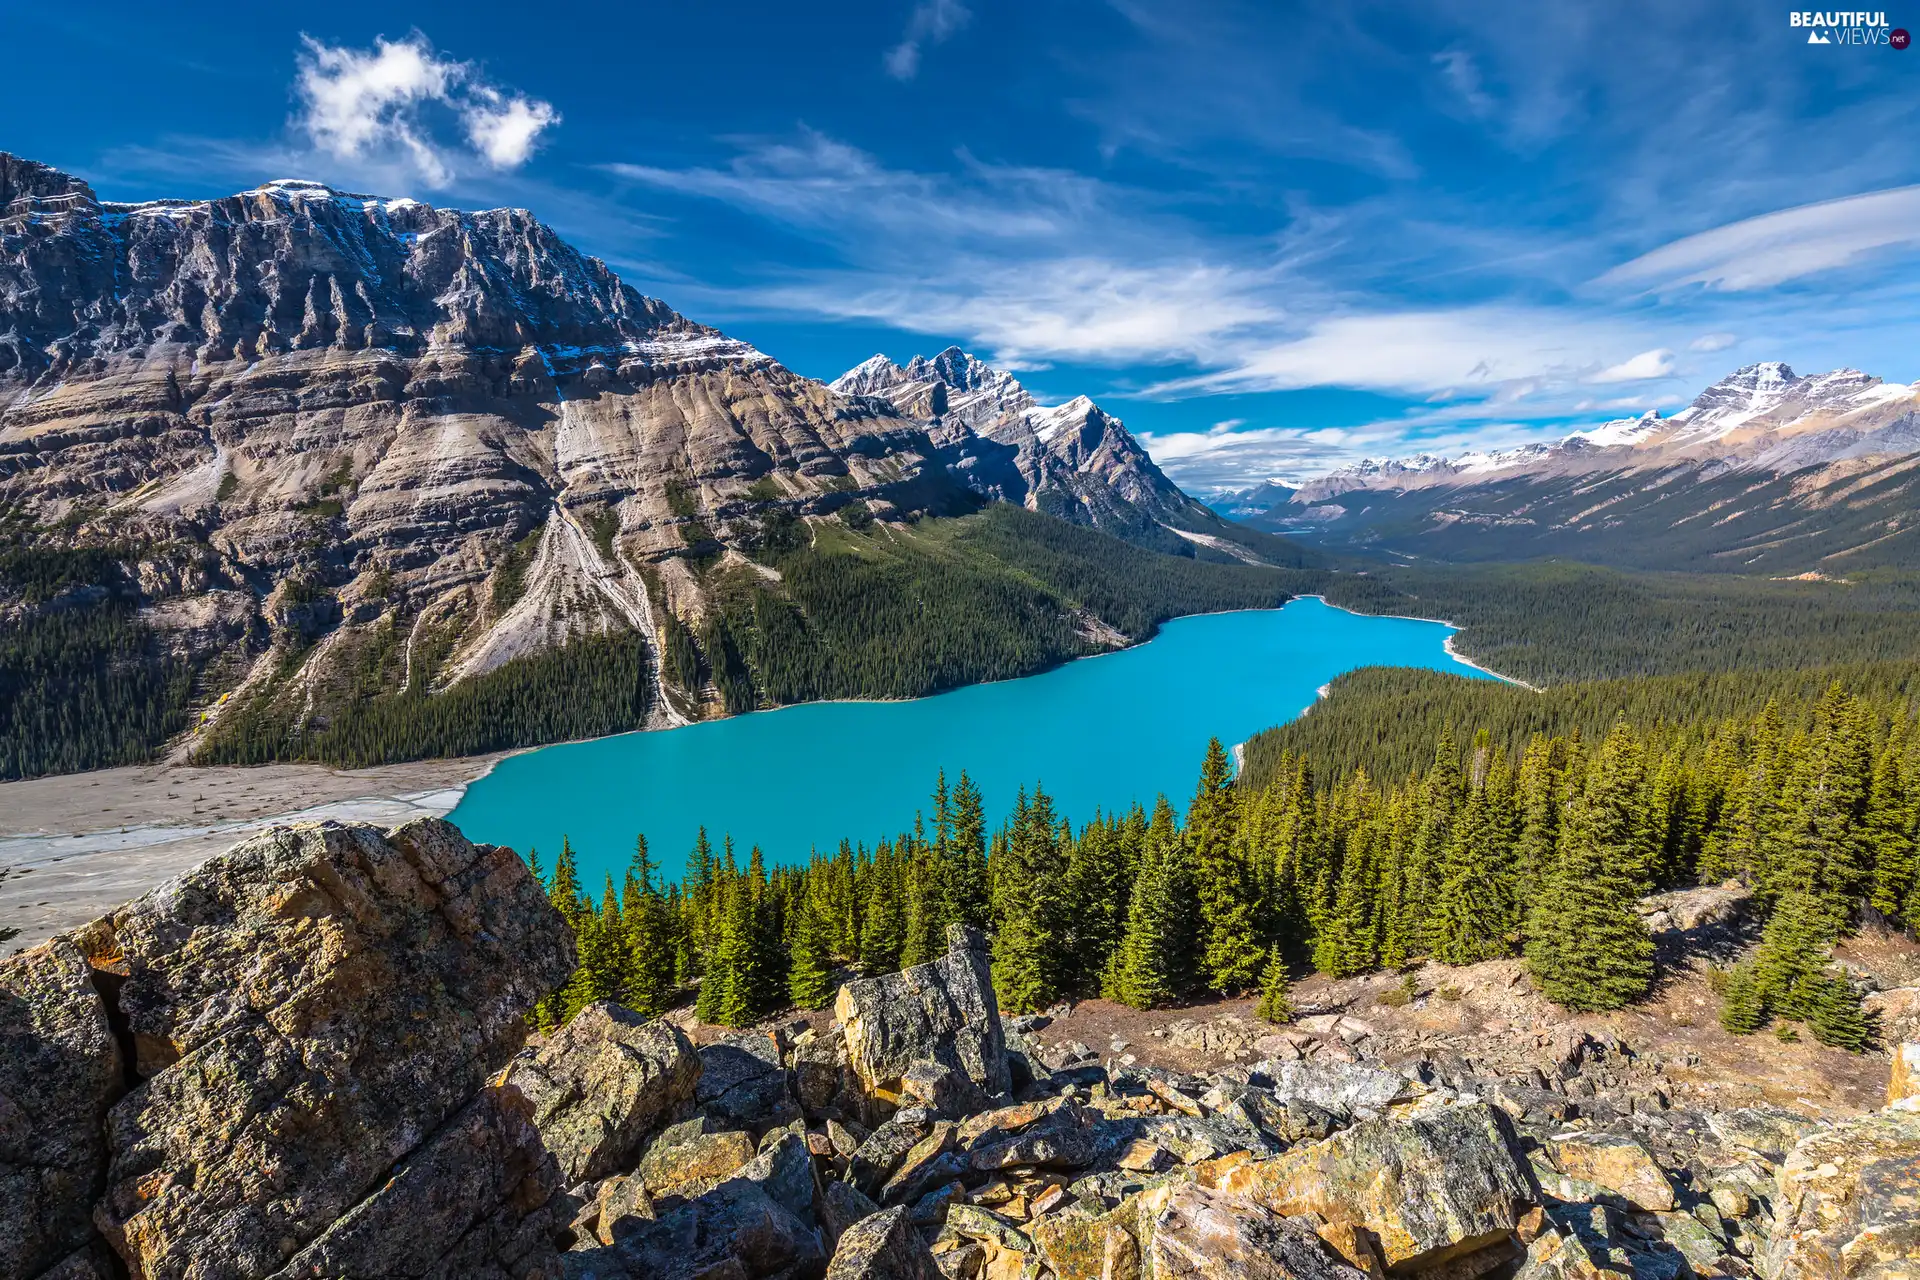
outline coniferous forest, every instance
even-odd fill
[[[1804,700],[1767,702],[1756,712],[1691,723],[1615,721],[1600,735],[1534,733],[1518,744],[1489,730],[1429,740],[1425,767],[1401,781],[1375,781],[1363,769],[1324,779],[1310,756],[1281,751],[1256,778],[1237,779],[1219,742],[1210,745],[1184,812],[1162,797],[1150,811],[1061,815],[1041,787],[1019,796],[1003,826],[987,830],[981,797],[966,774],[936,782],[928,818],[869,849],[846,844],[801,866],[768,868],[763,853],[701,838],[679,884],[662,884],[642,843],[622,884],[581,885],[571,848],[563,847],[545,882],[582,941],[580,969],[539,1011],[549,1025],[593,999],[614,998],[653,1015],[694,993],[702,1020],[738,1026],[790,1005],[815,1009],[830,1001],[843,970],[879,974],[936,957],[948,922],[964,921],[991,931],[997,995],[1010,1012],[1098,994],[1144,1009],[1219,994],[1258,994],[1268,1015],[1285,1017],[1291,979],[1315,971],[1342,978],[1428,959],[1455,966],[1520,954],[1541,991],[1570,1010],[1610,1010],[1646,997],[1655,985],[1654,944],[1634,905],[1651,891],[1737,880],[1750,887],[1766,923],[1756,956],[1721,976],[1729,1031],[1800,1022],[1822,1043],[1861,1050],[1874,1036],[1851,985],[1828,970],[1833,946],[1868,918],[1908,925],[1920,919],[1920,743],[1911,700],[1852,695],[1837,683]]]

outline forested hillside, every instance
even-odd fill
[[[1419,775],[1383,785],[1359,771],[1332,783],[1312,755],[1276,755],[1262,777],[1235,780],[1218,742],[1209,749],[1183,822],[1164,796],[1151,813],[1063,816],[1041,790],[1020,797],[1005,828],[987,832],[980,797],[964,774],[951,792],[941,778],[926,822],[868,848],[848,845],[805,866],[768,869],[761,850],[715,849],[703,832],[682,884],[657,884],[643,843],[623,887],[609,878],[596,901],[563,848],[550,884],[553,899],[581,936],[581,968],[541,1015],[558,1022],[591,998],[615,998],[654,1014],[696,988],[701,1018],[739,1026],[782,1006],[822,1007],[842,965],[879,973],[937,956],[946,923],[961,920],[992,929],[995,980],[1003,1007],[1017,1012],[1096,993],[1142,1008],[1259,989],[1267,1012],[1284,1014],[1290,977],[1314,970],[1338,977],[1401,966],[1421,956],[1455,966],[1521,953],[1542,992],[1571,1009],[1612,1009],[1646,997],[1655,983],[1653,944],[1633,905],[1646,892],[1738,877],[1753,887],[1768,922],[1756,957],[1721,973],[1724,1025],[1738,1033],[1800,1022],[1821,1042],[1860,1049],[1874,1036],[1851,985],[1828,969],[1830,948],[1869,913],[1898,923],[1920,920],[1915,838],[1920,820],[1920,746],[1906,696],[1856,697],[1836,685],[1737,716],[1702,713],[1668,724],[1617,719],[1603,734],[1529,735],[1516,749],[1489,730],[1432,738]]]
[[[1920,658],[1920,574],[1882,570],[1845,581],[1623,571],[1569,562],[1476,567],[1372,567],[1366,597],[1352,594],[1362,580],[1340,575],[1329,588],[1330,600],[1360,610],[1412,614],[1451,621],[1465,628],[1455,647],[1495,671],[1539,685],[1640,675],[1789,668]]]
[[[236,693],[196,751],[196,762],[248,764],[297,758],[353,767],[420,757],[462,755],[630,730],[645,723],[653,698],[652,663],[664,662],[676,688],[712,687],[729,713],[822,698],[912,697],[972,682],[1030,674],[1071,658],[1146,638],[1170,616],[1277,604],[1343,576],[1319,568],[1282,568],[1159,554],[1102,533],[1002,503],[973,515],[900,524],[850,517],[805,522],[770,515],[752,546],[754,559],[713,557],[695,564],[716,605],[701,619],[662,618],[661,655],[632,633],[582,638],[452,685],[442,679],[464,615],[408,613],[405,602],[372,626],[328,631],[327,610],[339,607],[330,591],[293,582],[280,589],[270,669]],[[236,675],[178,657],[143,619],[124,563],[154,556],[144,547],[126,551],[21,549],[0,562],[0,778],[144,761],[187,725],[196,678],[206,699]],[[510,573],[465,605],[466,616],[512,607]],[[1248,532],[1246,540],[1277,560],[1313,561],[1281,540]],[[320,679],[294,679],[321,643],[331,648]]]

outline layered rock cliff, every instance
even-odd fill
[[[0,511],[24,541],[110,550],[127,568],[121,591],[198,675],[203,703],[228,690],[272,700],[271,733],[288,734],[327,714],[329,688],[447,688],[585,636],[611,636],[643,647],[649,692],[636,700],[655,724],[698,713],[707,662],[662,663],[670,630],[692,639],[731,578],[773,579],[748,558],[771,537],[806,546],[819,524],[959,513],[999,497],[1168,550],[1254,560],[1245,548],[1206,535],[1211,517],[1172,486],[1119,424],[1081,401],[1047,415],[1026,408],[977,423],[818,383],[632,289],[523,210],[458,211],[283,179],[223,199],[114,204],[58,170],[0,153]],[[0,589],[0,616],[20,605]]]

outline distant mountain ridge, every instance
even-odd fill
[[[1324,541],[1418,556],[1477,559],[1554,554],[1673,568],[1677,551],[1706,567],[1838,571],[1847,565],[1915,561],[1916,455],[1920,455],[1920,385],[1891,384],[1854,368],[1802,376],[1780,361],[1745,366],[1703,390],[1688,406],[1666,418],[1654,411],[1570,433],[1558,440],[1451,457],[1370,458],[1308,481],[1263,513],[1241,512],[1257,528],[1313,533]]]
[[[950,446],[972,439],[989,442],[1007,452],[996,458],[984,450],[966,463],[969,485],[996,498],[1117,533],[1140,543],[1168,550],[1166,533],[1243,558],[1247,557],[1218,516],[1170,481],[1123,425],[1083,394],[1054,407],[1042,406],[1011,374],[994,368],[954,345],[931,357],[916,355],[903,366],[877,354],[828,384],[835,391],[928,423],[935,438]]]

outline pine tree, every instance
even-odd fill
[[[964,770],[953,790],[951,801],[952,832],[948,849],[949,869],[947,881],[953,919],[983,929],[991,924],[986,829],[983,801],[977,786]]]
[[[1401,869],[1403,881],[1400,894],[1401,928],[1409,945],[1424,946],[1431,936],[1427,917],[1434,903],[1441,863],[1453,835],[1453,828],[1464,790],[1457,746],[1450,732],[1443,731],[1433,764],[1422,783],[1418,824]]]
[[[624,1003],[644,1018],[658,1018],[671,1007],[678,964],[679,942],[676,915],[654,882],[654,869],[644,835],[636,838],[636,847],[623,895],[622,912],[626,933],[627,966]]]
[[[1266,956],[1260,941],[1254,877],[1236,853],[1235,836],[1237,813],[1230,762],[1218,738],[1209,739],[1198,786],[1190,807],[1186,830],[1200,905],[1203,938],[1201,963],[1206,985],[1224,994],[1247,990],[1257,984]]]
[[[1067,995],[1072,965],[1065,919],[1065,859],[1051,799],[1037,786],[1030,802],[1022,794],[1009,825],[1000,867],[994,868],[995,924],[992,947],[994,985],[1002,1008],[1018,1013],[1036,1011]]]
[[[1823,976],[1810,996],[1807,1022],[1815,1037],[1822,1044],[1846,1049],[1858,1053],[1873,1047],[1873,1030],[1859,995],[1848,981],[1841,977]]]
[[[1634,908],[1644,867],[1645,845],[1641,827],[1621,812],[1638,756],[1624,725],[1609,736],[1593,764],[1585,791],[1569,813],[1555,867],[1530,918],[1525,956],[1535,982],[1545,995],[1572,1010],[1593,1011],[1618,1008],[1645,995],[1653,981],[1653,942]]]
[[[1261,982],[1261,996],[1256,1012],[1258,1017],[1273,1023],[1285,1023],[1292,1021],[1293,1011],[1290,999],[1290,985],[1285,964],[1277,945],[1270,950]]]
[[[1720,1019],[1723,1028],[1734,1035],[1748,1035],[1760,1030],[1768,1020],[1765,1002],[1751,965],[1744,963],[1735,966],[1728,974]]]
[[[862,970],[870,976],[899,970],[905,938],[906,917],[901,897],[899,878],[891,851],[887,850],[868,867],[860,941],[860,959]]]
[[[1162,795],[1149,824],[1130,901],[1127,927],[1102,984],[1105,996],[1140,1010],[1161,1007],[1185,998],[1194,985],[1197,901],[1188,862],[1186,842],[1182,839],[1170,805]]]
[[[789,995],[795,1006],[806,1009],[822,1009],[834,1000],[836,989],[832,981],[833,967],[826,920],[817,903],[808,895],[800,903],[791,946],[791,960],[788,979]]]

